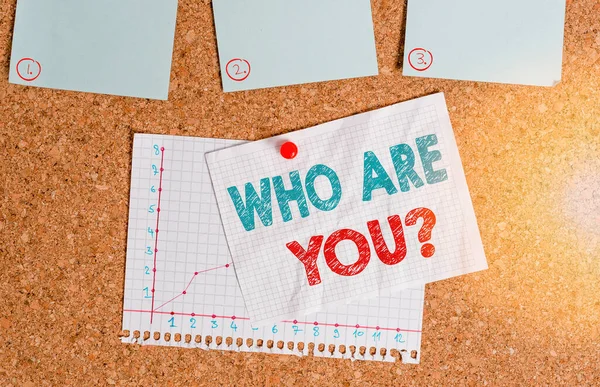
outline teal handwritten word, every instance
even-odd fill
[[[227,190],[236,210],[238,216],[245,230],[250,231],[255,230],[255,212],[264,227],[273,225],[272,190],[276,199],[283,221],[288,222],[293,220],[293,215],[290,206],[291,201],[296,203],[301,217],[306,219],[310,214],[309,203],[319,211],[332,211],[337,207],[342,197],[342,189],[340,181],[335,171],[324,164],[318,164],[309,169],[303,183],[299,171],[290,172],[288,178],[290,188],[286,188],[286,183],[281,175],[271,178],[263,178],[260,182],[260,196],[251,182],[244,185],[244,199],[236,186],[230,186]],[[332,192],[330,198],[324,198],[316,191],[315,182],[320,177],[327,179],[331,187]]]
[[[398,144],[389,148],[390,155],[398,183],[399,190],[402,192],[407,192],[411,190],[411,183],[416,189],[426,185],[415,169],[416,160],[415,153],[409,144]],[[366,151],[364,155],[363,194],[363,201],[368,201],[372,200],[372,195],[374,191],[384,189],[389,196],[398,193],[398,189],[375,153],[371,151]],[[437,135],[433,134],[417,138],[415,141],[420,160],[422,165],[424,177],[427,184],[434,184],[445,181],[448,177],[446,169],[435,170],[433,164],[443,158],[439,150],[430,150],[429,148],[438,144]]]

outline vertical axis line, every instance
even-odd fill
[[[150,323],[151,325],[153,321],[155,298],[155,288],[156,280],[158,244],[159,226],[160,215],[161,207],[160,209],[162,190],[162,186],[164,166],[164,147],[161,147],[161,159],[159,181],[158,197],[157,210],[157,214],[155,234],[154,254],[153,261],[153,276],[152,287],[151,291],[152,293]]]

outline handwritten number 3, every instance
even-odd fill
[[[423,53],[419,53],[417,54],[418,56],[418,64],[425,65],[427,64],[424,59],[425,55]]]

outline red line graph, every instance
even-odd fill
[[[213,315],[205,314],[189,313],[175,312],[155,311],[154,314],[171,315],[186,316],[197,317],[220,318],[224,319],[241,320],[250,320],[249,318],[245,317],[219,315],[211,314]],[[124,312],[137,313],[151,313],[151,311],[149,310],[127,309],[124,309]]]
[[[228,268],[230,265],[230,263],[224,265],[200,271],[195,272],[194,274],[183,291],[169,300],[152,310],[155,314],[158,309],[159,309],[172,302],[178,298],[186,294],[188,289],[191,285],[192,283],[198,275],[204,273],[223,268]]]
[[[324,323],[316,322],[305,322],[294,320],[285,320],[281,322],[287,323],[300,324],[304,325],[325,326],[329,326],[346,328],[367,329],[384,330],[388,331],[405,332],[416,332],[420,334],[421,330],[416,330],[396,328],[391,328],[376,326],[367,326],[356,324],[356,325]]]
[[[158,244],[159,226],[160,214],[161,208],[160,208],[162,192],[162,186],[164,166],[164,154],[165,148],[161,146],[161,159],[159,181],[158,197],[157,210],[157,214],[155,234],[154,256],[153,263],[153,277],[151,293],[152,293],[151,309],[150,322],[152,325],[154,313],[155,293],[157,262]]]

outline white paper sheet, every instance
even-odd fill
[[[260,327],[250,324],[229,254],[204,156],[206,152],[242,143],[240,141],[141,134],[134,137],[123,317],[123,330],[130,331],[122,342],[195,348],[305,355],[309,353],[309,343],[315,343],[314,356],[385,361],[395,361],[390,349],[401,351],[403,362],[419,362],[424,292],[423,286],[386,294],[380,298],[333,306],[318,314],[293,316],[283,321],[274,320]],[[366,347],[366,354],[360,355],[360,347]],[[340,352],[342,344],[346,346],[346,353]],[[325,344],[324,351],[319,351],[319,344]],[[353,356],[349,346],[357,347]],[[287,346],[290,341],[294,344],[292,350]],[[284,343],[282,350],[278,347],[279,341]],[[260,338],[264,341],[262,346],[257,345]],[[306,345],[299,351],[298,343]],[[381,349],[386,349],[386,356],[382,355]],[[376,355],[370,354],[373,347]]]
[[[314,312],[329,304],[343,302],[362,296],[375,296],[385,291],[444,279],[485,269],[487,264],[463,170],[448,115],[443,94],[437,94],[288,134],[209,153],[207,159],[229,247],[250,318],[259,323],[283,316]],[[292,160],[284,159],[278,149],[286,140],[298,145],[298,156]],[[387,218],[392,217],[397,246]],[[385,245],[394,253],[385,255]]]

